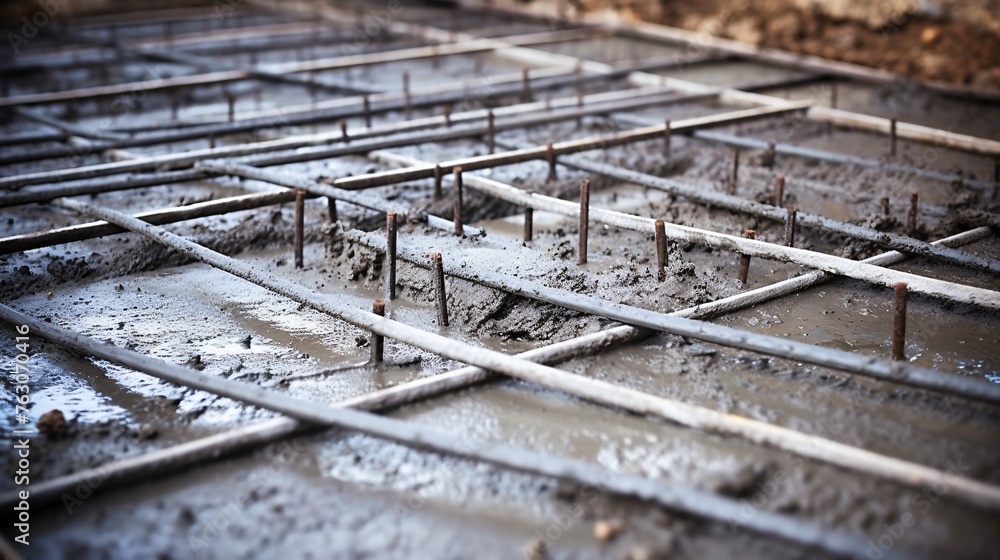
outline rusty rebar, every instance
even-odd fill
[[[772,170],[775,164],[776,154],[776,145],[775,141],[771,140],[767,142],[767,148],[764,155],[763,162],[763,166]]]
[[[524,242],[528,242],[532,241],[533,235],[533,213],[534,209],[530,207],[524,207],[524,229],[523,238]],[[529,189],[524,192],[530,196],[535,192],[531,189]]]
[[[434,185],[433,196],[434,200],[439,200],[442,195],[442,172],[440,164],[435,164],[434,171]]]
[[[433,253],[431,256],[435,275],[436,293],[436,302],[439,326],[445,327],[449,326],[447,305],[446,297],[445,280],[441,253]]]
[[[371,110],[370,101],[370,96],[366,92],[363,96],[363,110],[365,122],[367,128],[371,128],[372,126]]]
[[[905,341],[906,319],[908,289],[906,283],[900,282],[895,285],[894,290],[895,297],[894,306],[894,321],[892,345],[892,359],[899,361],[905,360]]]
[[[738,178],[740,158],[740,149],[735,149],[734,153],[732,171],[731,177],[729,183],[729,194],[735,194],[737,190],[738,184]]]
[[[410,77],[408,71],[403,71],[402,76],[403,91],[405,98],[405,104],[404,108],[405,120],[410,120],[412,111],[412,103],[410,89]]]
[[[532,101],[532,95],[529,72],[529,68],[522,68],[522,81],[523,87],[522,96],[522,100],[525,104]]]
[[[297,189],[294,210],[294,259],[296,268],[303,268],[303,250],[304,228],[304,210],[305,190]]]
[[[658,271],[657,273],[658,281],[664,281],[666,277],[667,253],[667,244],[664,221],[658,219],[654,224],[656,250],[657,252],[657,263]]]
[[[347,144],[350,142],[350,138],[348,134],[348,124],[346,120],[342,120],[340,123],[340,127],[342,135],[342,139],[345,144]]]
[[[784,233],[784,242],[786,246],[793,247],[794,245],[794,241],[796,222],[796,216],[797,212],[794,207],[789,207],[785,210],[787,211]]]
[[[235,95],[227,92],[226,96],[228,107],[228,122],[234,122],[235,118]]]
[[[782,175],[778,175],[775,179],[774,206],[781,208],[783,204],[783,198],[785,182],[785,177]]]
[[[210,149],[214,149],[216,146],[216,138],[214,133],[210,133],[208,136],[208,140],[209,146]]]
[[[460,237],[464,235],[464,228],[462,216],[463,197],[462,168],[460,167],[453,168],[454,180],[454,195],[453,208],[454,230],[455,235]]]
[[[494,131],[495,118],[492,109],[489,109],[487,116],[487,145],[489,154],[494,154],[495,148],[495,129]]]
[[[556,162],[556,158],[554,150],[554,146],[551,142],[546,145],[546,158],[549,167],[547,179],[549,182],[557,180]]]
[[[395,298],[396,272],[397,250],[396,251],[397,232],[396,213],[390,210],[386,215],[387,252],[386,250],[387,266],[387,277],[385,289],[386,293],[386,298],[391,301]]]
[[[371,361],[375,363],[382,363],[384,356],[384,339],[383,335],[372,332],[371,339]],[[386,302],[380,299],[376,299],[373,304],[373,313],[381,317],[384,317]]]
[[[579,227],[579,242],[578,246],[579,250],[578,260],[578,264],[587,264],[589,210],[590,192],[590,179],[582,179],[580,187],[580,204]]]
[[[748,255],[741,255],[740,260],[739,279],[741,287],[744,287],[747,283],[748,274],[751,257]],[[755,239],[756,234],[756,230],[744,230],[741,237],[748,239]]]
[[[664,155],[665,159],[669,161],[672,156],[672,140],[671,119],[665,119],[664,138]]]
[[[890,155],[894,157],[897,153],[897,118],[893,116],[890,120]]]
[[[907,233],[910,237],[914,237],[917,231],[917,214],[918,192],[913,190],[910,194],[909,205],[907,219]]]
[[[327,197],[327,202],[329,218],[332,224],[339,220],[337,207],[336,203],[336,199],[332,197]]]
[[[445,122],[446,127],[450,128],[452,125],[451,117],[452,107],[450,104],[445,104],[443,107],[443,115]]]

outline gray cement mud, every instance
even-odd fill
[[[41,511],[33,528],[37,558],[319,556],[409,558],[519,557],[538,538],[548,544],[548,558],[798,558],[815,554],[729,524],[704,522],[634,500],[584,494],[572,485],[418,451],[365,436],[328,430],[119,490],[100,487],[70,513],[61,503]],[[18,309],[93,337],[205,372],[329,403],[460,367],[458,363],[388,340],[384,366],[368,365],[369,334],[129,234],[0,257],[0,299]],[[937,557],[997,558],[993,516],[930,490],[918,491],[746,443],[592,405],[522,382],[502,379],[391,411],[391,415],[475,441],[498,441],[724,494],[751,504],[747,516],[762,510],[784,513],[875,540],[908,512],[920,523],[900,539],[899,547]],[[956,464],[965,476],[1000,485],[996,448],[1000,415],[995,407],[675,337],[660,335],[559,366],[573,373],[786,427],[945,470]],[[577,221],[536,211],[534,240],[521,247],[522,211],[466,188],[467,219],[487,234],[458,241],[415,223],[402,227],[401,240],[460,251],[470,267],[500,268],[563,288],[666,313],[738,293],[738,255],[671,243],[667,281],[656,281],[653,239],[647,235],[592,223],[587,266],[576,266]],[[35,339],[33,359],[43,372],[34,382],[33,418],[58,407],[70,422],[64,438],[36,440],[35,476],[42,480],[272,418],[271,413],[184,388]],[[324,200],[307,201],[305,269],[292,268],[290,204],[169,226],[170,230],[364,309],[384,293],[385,269],[377,251],[342,239],[345,229],[380,230],[384,216],[341,203],[339,224],[329,224]],[[787,175],[786,199],[801,209],[902,234],[907,193],[918,188],[923,203],[920,236],[932,240],[969,228],[946,218],[947,207],[997,208],[996,203],[954,186],[887,173],[779,157],[775,169],[761,167],[759,153],[744,151],[739,196],[767,201],[775,174]],[[390,318],[509,354],[606,328],[609,322],[456,279],[448,279],[452,327],[436,326],[431,273],[403,262],[397,272],[399,297],[387,307]],[[724,325],[868,355],[889,355],[891,292],[855,281],[840,279],[714,320]],[[914,364],[987,380],[1000,374],[999,318],[982,310],[911,297],[907,355]],[[761,239],[779,241],[782,225],[705,207],[643,187],[593,177],[592,205],[727,233],[756,228]],[[639,144],[587,156],[720,190],[731,166],[731,149],[678,136],[669,163],[657,143]],[[98,195],[90,202],[133,212],[267,189],[258,182],[223,179]],[[812,124],[767,120],[724,130],[868,156],[884,148],[884,138]],[[573,200],[584,174],[560,168],[558,181],[548,183],[543,161],[477,172],[496,180]],[[670,50],[616,39],[542,48],[616,62],[671,54]],[[48,206],[0,209],[0,221],[8,235],[79,223],[81,218]],[[611,126],[602,118],[587,118],[580,129],[572,122],[497,135],[500,141],[543,143],[601,132]],[[378,189],[378,193],[449,219],[451,198],[433,201],[429,180]],[[911,258],[896,268],[1000,290],[996,276]],[[859,259],[881,252],[875,247],[804,229],[796,246]],[[726,85],[769,76],[756,67],[732,68],[728,62],[687,69],[676,77]],[[288,172],[337,177],[384,169],[365,157],[285,165]],[[398,148],[391,151],[433,161],[486,153],[479,140]],[[927,166],[987,178],[992,161],[943,148]],[[747,288],[764,286],[806,272],[799,266],[754,258]],[[677,119],[733,109],[706,103],[647,109],[642,116]],[[890,107],[905,90],[868,94],[841,86],[843,103]],[[950,111],[956,128],[996,138],[996,124]],[[622,523],[623,533],[608,543],[594,539],[593,524],[604,519]],[[478,65],[472,57],[450,57],[441,65],[448,75],[465,76]],[[355,79],[395,88],[399,67]],[[991,238],[965,249],[1000,258],[1000,244]],[[205,146],[191,142],[131,150],[150,154]],[[220,114],[224,108],[207,102],[190,110],[190,119]],[[530,250],[545,266],[499,256]],[[481,63],[492,71],[518,71],[490,58]],[[5,175],[34,170],[39,163],[4,167]],[[430,61],[410,76],[421,81],[433,71]],[[881,216],[882,196],[891,196],[891,217]],[[0,393],[9,411],[13,389],[6,383]],[[918,146],[902,143],[903,156],[923,153]],[[588,91],[611,90],[622,84],[589,87]],[[4,428],[16,425],[5,411]],[[551,95],[575,95],[568,87]]]

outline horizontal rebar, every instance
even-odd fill
[[[446,274],[531,299],[645,328],[734,348],[751,351],[924,389],[943,392],[995,404],[1000,403],[1000,385],[971,378],[939,372],[904,363],[752,332],[608,301],[597,297],[542,285],[537,282],[490,270],[473,262],[462,262],[459,266],[451,258],[445,266]],[[397,246],[398,257],[425,268],[430,267],[422,255],[425,251],[416,251],[407,244]],[[369,233],[349,232],[344,235],[350,240],[385,251],[384,241]],[[511,243],[506,249],[523,259],[530,258],[530,250]],[[448,254],[447,247],[435,246],[434,251]],[[469,181],[469,187],[478,188],[474,181]]]
[[[892,287],[899,282],[906,282],[912,291],[937,298],[1000,310],[1000,292],[917,275],[804,249],[786,246],[665,222],[665,234],[671,239],[762,258],[795,263],[879,285]],[[501,199],[521,206],[575,217],[579,217],[579,207],[574,203],[538,194],[528,195],[519,189],[493,180],[471,175],[467,178],[469,186]],[[595,207],[589,216],[592,220],[623,228],[654,235],[655,220]],[[427,164],[413,158],[378,152],[378,158],[399,165],[414,165],[426,170]]]
[[[747,519],[738,515],[742,504],[734,500],[665,481],[612,471],[583,461],[546,455],[496,442],[472,442],[457,439],[421,425],[348,408],[338,408],[263,389],[253,385],[208,375],[95,340],[37,320],[0,304],[0,317],[11,323],[29,325],[31,330],[48,339],[180,385],[202,390],[274,411],[313,425],[335,427],[366,434],[421,449],[457,457],[482,461],[520,472],[576,482],[624,495],[653,501],[663,506],[720,522],[741,519],[741,525],[757,532],[841,555],[863,554],[867,544],[855,538],[783,515],[762,511]],[[885,558],[910,558],[904,552],[888,551]],[[4,502],[15,498],[15,494],[3,496]],[[114,472],[104,474],[114,482]],[[546,367],[530,362],[523,362],[541,368]]]
[[[777,426],[643,393],[586,377],[579,376],[437,335],[346,305],[335,296],[321,294],[206,248],[167,231],[161,227],[151,225],[114,210],[96,207],[69,199],[60,199],[57,205],[124,227],[196,259],[358,327],[451,359],[488,369],[608,406],[619,407],[641,414],[657,416],[686,426],[745,438],[756,443],[769,445],[851,468],[864,464],[872,471],[907,485],[930,484],[944,480],[948,481],[955,497],[980,507],[1000,510],[1000,488],[977,481],[949,475],[941,471],[895,459]]]
[[[563,165],[663,191],[686,198],[693,202],[759,217],[782,223],[786,220],[787,213],[785,209],[728,194],[690,185],[676,180],[658,177],[637,171],[592,160],[577,157],[563,159]],[[971,254],[950,248],[937,246],[914,238],[836,220],[820,215],[799,211],[795,218],[798,226],[836,233],[851,238],[869,242],[891,249],[963,266],[986,270],[996,274],[1000,273],[1000,260]]]

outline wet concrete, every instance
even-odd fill
[[[35,557],[269,557],[274,555],[366,557],[511,558],[539,538],[548,545],[548,558],[797,558],[814,553],[747,532],[739,523],[705,523],[637,501],[585,495],[571,485],[418,451],[365,436],[329,430],[121,490],[102,488],[70,514],[59,503],[38,515]],[[388,340],[384,366],[367,365],[369,334],[203,265],[193,264],[131,233],[2,257],[2,301],[63,326],[158,358],[327,404],[452,369],[461,364]],[[739,441],[603,408],[522,382],[500,380],[392,411],[391,415],[473,441],[497,441],[724,494],[751,504],[747,516],[761,510],[785,513],[873,540],[909,511],[920,520],[900,541],[903,548],[946,558],[996,557],[991,515],[932,492],[910,489]],[[995,449],[1000,418],[995,407],[669,336],[655,337],[560,366],[569,371],[649,393],[765,421],[942,469],[958,463],[966,476],[1000,485]],[[45,373],[34,380],[33,418],[59,407],[71,422],[67,438],[37,441],[39,481],[273,417],[271,413],[170,384],[39,341],[32,357]],[[520,246],[522,211],[465,189],[468,218],[488,234],[460,241],[468,257],[563,288],[659,311],[677,310],[738,293],[738,255],[671,243],[668,280],[657,283],[652,236],[591,223],[589,264],[576,266],[577,221],[542,212],[534,213],[535,239],[521,248],[546,257],[552,264],[532,270],[501,254]],[[381,229],[384,216],[340,203],[340,225],[330,225],[323,199],[307,202],[305,269],[292,269],[290,204],[175,225],[168,229],[363,309],[385,292],[382,257],[335,235],[345,228]],[[744,151],[738,195],[766,201],[776,173],[787,175],[786,200],[804,210],[901,233],[905,210],[900,197],[916,187],[928,210],[919,235],[932,240],[954,232],[945,207],[977,203],[951,185],[780,157],[774,170],[761,167],[759,152]],[[449,278],[452,327],[437,327],[430,272],[401,263],[397,299],[388,306],[388,317],[466,342],[512,353],[608,327],[612,323]],[[730,326],[868,355],[888,355],[890,292],[843,278],[715,321]],[[911,296],[907,355],[914,364],[991,381],[1000,369],[995,315]],[[727,233],[756,228],[762,240],[781,240],[783,226],[700,206],[656,191],[593,176],[592,205]],[[721,191],[733,151],[678,136],[669,163],[652,141],[588,156]],[[258,182],[223,179],[98,195],[89,202],[133,212],[268,189]],[[872,157],[886,142],[879,136],[769,119],[724,130]],[[412,87],[470,76],[481,63],[487,74],[521,69],[490,54],[408,63]],[[584,174],[560,168],[558,181],[547,182],[544,161],[477,172],[500,181],[573,200]],[[671,55],[676,49],[622,39],[602,39],[539,47],[619,63]],[[787,75],[785,70],[724,62],[678,69],[677,77],[722,85]],[[599,133],[615,127],[597,117],[497,135],[500,141],[543,143]],[[42,205],[0,210],[7,235],[78,223],[80,218]],[[376,189],[377,194],[450,218],[451,199],[432,201],[429,180]],[[384,169],[365,157],[282,165],[283,171],[337,177]],[[799,231],[797,246],[860,259],[880,250],[814,231]],[[995,276],[913,259],[897,268],[999,290]],[[429,161],[484,154],[486,144],[479,139],[393,149]],[[986,178],[990,159],[943,149],[927,166]],[[753,259],[748,289],[801,274],[797,265]],[[677,119],[734,109],[708,102],[643,110],[643,117]],[[375,87],[398,88],[402,65],[386,64],[351,78]],[[260,108],[310,101],[303,89],[269,83]],[[217,94],[207,91],[181,114],[192,120],[225,114]],[[410,223],[401,230],[402,239],[431,246],[455,243],[448,235]],[[461,30],[508,34],[513,28],[494,19],[462,16]],[[593,538],[595,521],[621,520],[625,531],[609,543]],[[944,118],[990,137],[989,126],[956,109]],[[151,154],[206,147],[205,140],[129,150]],[[170,111],[152,97],[135,121],[163,119]],[[867,108],[861,93],[841,85],[843,104]],[[967,249],[1000,257],[1000,245],[991,238]],[[893,220],[879,220],[881,196],[892,196]],[[42,162],[5,166],[4,175],[45,168]],[[901,142],[902,159],[922,153],[922,147]],[[626,86],[618,82],[587,86],[589,91],[609,91]],[[4,410],[11,410],[12,387],[3,385]],[[542,95],[576,95],[569,86]],[[376,123],[402,120],[394,114],[376,117]],[[273,132],[309,132],[307,126]],[[16,425],[5,412],[4,428]]]

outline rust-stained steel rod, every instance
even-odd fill
[[[188,165],[205,158],[245,156],[264,157],[272,152],[328,144],[338,138],[332,133],[301,135],[265,142],[227,146],[216,151],[200,150],[140,158],[133,161],[100,164],[0,178],[0,188],[7,189],[42,183],[62,181],[153,169],[166,165]],[[321,158],[355,154],[386,147],[480,136],[485,132],[484,127],[467,126],[457,131],[427,130],[428,126],[448,124],[443,116],[418,120],[400,125],[387,125],[375,130],[358,132],[357,138],[386,137],[356,146],[342,146],[306,157]],[[648,93],[620,100],[623,94],[598,94],[590,98],[596,101],[594,106],[581,109],[586,114],[608,112],[605,103],[614,102],[619,105],[639,107],[653,103],[679,100],[676,94],[666,93],[658,95]],[[497,126],[498,130],[518,129],[536,125],[569,120],[575,116],[573,110],[553,114],[531,115],[526,113],[536,110],[516,106],[497,109],[524,116],[512,119]],[[482,109],[462,113],[463,120],[472,123],[480,122],[485,113]],[[296,122],[280,122],[283,116],[276,119],[260,119],[259,126],[282,126]],[[347,134],[347,122],[342,120],[340,140],[346,144],[351,138]],[[241,130],[256,128],[237,121],[234,125]],[[226,126],[226,132],[239,132],[231,127]],[[278,161],[291,162],[287,157],[283,160],[278,155]],[[204,137],[203,131],[192,137]],[[109,143],[100,149],[115,147]],[[221,125],[212,127],[212,130],[219,129]],[[294,152],[288,152],[294,160]]]
[[[193,204],[174,208],[138,213],[133,216],[153,225],[167,224],[205,217],[287,203],[295,201],[296,193],[290,190],[283,192],[244,195]],[[0,238],[0,255],[40,248],[127,232],[127,230],[106,222],[91,222],[47,231]],[[317,195],[308,194],[309,199]]]
[[[495,150],[495,127],[494,114],[491,108],[487,115],[487,146],[489,154],[494,154]]]
[[[593,30],[572,30],[537,33],[504,38],[503,43],[492,39],[481,39],[431,47],[420,47],[307,61],[267,65],[266,71],[276,74],[301,73],[319,70],[333,70],[393,62],[415,60],[445,54],[459,54],[493,50],[516,42],[523,45],[557,42],[575,37],[580,38],[595,35]],[[226,70],[201,74],[152,79],[143,81],[54,92],[19,95],[0,99],[0,107],[49,103],[99,97],[106,97],[165,89],[232,82],[254,77],[254,72],[249,70]]]
[[[217,378],[116,347],[43,323],[0,305],[0,316],[11,322],[30,325],[33,331],[82,351],[182,385],[206,391],[284,414],[306,424],[337,427],[452,456],[482,461],[521,472],[565,480],[619,494],[651,500],[663,506],[722,522],[739,519],[741,505],[735,500],[666,482],[628,474],[615,473],[583,461],[543,455],[535,452],[496,443],[472,445],[414,423],[304,400],[236,381]],[[806,546],[845,556],[864,554],[867,544],[838,532],[802,522],[784,515],[762,511],[740,523],[749,529]],[[47,486],[48,493],[37,496],[48,501],[57,500],[63,490],[61,486]],[[886,552],[885,560],[900,560],[910,556],[891,550]],[[121,481],[113,472],[102,480],[109,484]],[[282,426],[269,426],[270,431],[286,431]],[[524,364],[549,369],[530,361]],[[958,478],[955,487],[966,480]]]
[[[907,300],[908,292],[906,283],[901,282],[894,285],[894,316],[892,346],[892,360],[905,361],[905,338],[906,322]]]
[[[226,96],[228,107],[228,122],[234,122],[235,118],[235,106],[236,98],[233,93],[227,93]]]
[[[434,183],[433,196],[434,200],[439,200],[442,195],[442,170],[440,164],[434,164]]]
[[[677,181],[578,157],[563,159],[563,165],[570,167],[665,191],[703,204],[760,217],[783,223],[787,216],[786,210],[739,197],[697,187]],[[903,235],[879,231],[872,228],[834,220],[821,215],[800,212],[796,215],[797,225],[832,232],[909,253],[968,267],[985,269],[995,274],[1000,273],[1000,260],[972,254],[947,247],[937,246]]]
[[[948,475],[938,470],[887,457],[751,419],[741,418],[624,388],[584,376],[575,375],[426,332],[355,308],[216,252],[116,211],[62,198],[59,205],[120,225],[185,254],[354,325],[449,358],[459,360],[578,396],[604,405],[624,408],[707,430],[738,436],[757,442],[823,459],[848,468],[857,468],[862,464],[882,476],[913,486],[930,484]],[[958,476],[949,477],[951,496],[985,508],[1000,509],[1000,488]],[[174,366],[164,377],[194,388],[228,392],[232,398],[233,381],[200,374],[193,378],[187,375],[191,370]],[[386,426],[373,417],[355,417],[361,432],[372,433],[385,426],[385,434],[396,442],[402,438],[399,425]],[[302,401],[276,394],[289,406],[273,406],[270,408],[286,414],[301,415]],[[235,398],[259,404],[260,388],[235,382],[247,391]],[[420,442],[427,446],[438,445],[433,432],[427,431],[406,440],[412,443]],[[712,515],[718,515],[718,504],[704,504],[704,498],[696,503],[708,508]],[[88,352],[106,356],[107,350],[90,346]],[[718,326],[699,322],[699,333]],[[555,471],[565,477],[564,465]],[[490,444],[490,450],[494,452],[501,446]],[[795,346],[793,341],[782,341],[786,346]],[[753,338],[753,334],[741,333],[747,339]],[[443,444],[434,449],[451,449]],[[813,352],[828,350],[811,347]],[[118,353],[116,362],[126,354]]]
[[[900,281],[907,281],[911,290],[935,297],[1000,310],[1000,292],[922,276],[906,272],[873,266],[868,264],[818,252],[768,243],[670,223],[665,223],[666,235],[679,242],[689,242],[757,257],[797,263],[876,284],[891,286]],[[476,189],[515,204],[572,216],[578,216],[579,206],[572,202],[541,195],[526,196],[520,189],[481,177],[469,176]],[[600,222],[637,231],[648,232],[653,229],[653,219],[597,208],[592,211],[592,217]],[[410,158],[395,156],[388,158],[405,165],[427,165]],[[762,205],[769,209],[785,213],[768,205]]]
[[[392,211],[386,213],[387,250],[386,255],[388,268],[386,284],[385,288],[386,292],[386,299],[391,300],[395,299],[396,275],[396,246],[397,238],[396,213]]]
[[[410,77],[408,71],[403,71],[402,76],[403,88],[403,92],[405,96],[404,118],[407,120],[411,120],[412,108],[412,104],[410,88]]]
[[[910,237],[914,237],[917,232],[917,221],[918,199],[918,192],[913,190],[910,194],[907,221],[907,233]]]
[[[740,265],[738,279],[742,288],[747,284],[748,273],[751,259],[749,255],[740,255]],[[748,239],[755,239],[756,231],[752,230],[744,230],[741,237]]]
[[[337,207],[336,202],[336,198],[332,197],[327,197],[328,213],[331,223],[335,223],[339,220]]]
[[[456,165],[453,169],[454,180],[453,207],[454,235],[458,236],[464,236],[464,228],[462,216],[463,202],[463,193],[462,168]]]
[[[372,330],[371,339],[371,363],[379,363],[383,362],[384,356],[384,336]],[[373,313],[379,317],[383,317],[385,312],[386,302],[380,299],[376,299],[373,304]]]
[[[296,190],[295,195],[294,218],[295,222],[294,227],[294,259],[296,268],[303,268],[303,250],[304,228],[304,202],[306,193],[302,190]]]
[[[784,244],[789,247],[794,247],[794,242],[796,223],[796,216],[797,212],[794,207],[788,207],[786,210],[786,216],[784,234]]]
[[[672,138],[671,119],[665,119],[664,136],[664,155],[665,159],[669,161],[672,155]]]
[[[890,155],[894,157],[897,153],[897,118],[893,116],[890,120]]]
[[[959,175],[920,168],[899,163],[894,163],[818,149],[779,143],[776,146],[776,153],[811,160],[822,161],[911,174],[950,184],[960,179]],[[753,138],[716,131],[701,130],[691,133],[692,137],[709,142],[754,149],[766,149],[766,142]],[[614,119],[633,126],[648,125],[651,121],[647,119],[641,119],[630,115],[616,114]],[[979,190],[991,189],[993,184],[985,181],[967,180],[966,185]]]
[[[774,201],[773,205],[779,208],[783,206],[783,199],[785,183],[785,177],[782,175],[780,175],[775,178],[774,195]]]
[[[729,194],[736,194],[738,187],[739,166],[740,160],[740,149],[734,150],[733,161],[731,176],[729,183]]]
[[[369,94],[363,94],[363,113],[365,121],[366,128],[371,128],[372,126],[371,107]]]
[[[548,164],[548,170],[547,181],[551,182],[557,180],[556,159],[554,147],[554,143],[548,143],[545,148],[545,153]]]
[[[523,241],[527,243],[528,242],[532,241],[533,233],[533,208],[524,208],[524,222]]]
[[[657,274],[658,280],[662,282],[666,279],[667,253],[667,244],[665,232],[665,225],[663,220],[656,220],[654,223],[654,233],[657,256]]]
[[[775,164],[776,154],[776,144],[773,140],[768,142],[767,149],[766,149],[763,160],[763,166],[769,168],[773,168]],[[775,205],[780,206],[780,203]]]
[[[582,179],[580,187],[579,229],[578,258],[578,264],[582,265],[587,263],[588,238],[590,191],[590,179]]]
[[[445,327],[449,326],[446,294],[444,273],[441,253],[436,252],[431,255],[435,278],[436,300],[436,304],[438,316],[438,322],[439,326]]]

